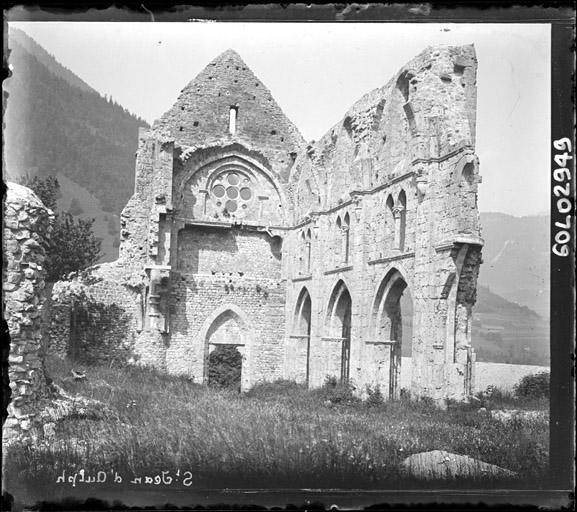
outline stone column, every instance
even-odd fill
[[[38,403],[47,393],[47,385],[45,377],[41,347],[41,316],[44,300],[42,292],[44,288],[46,246],[51,233],[54,215],[31,190],[21,185],[8,183],[4,215],[4,251],[6,263],[4,270],[3,281],[5,315],[10,335],[10,345],[8,363],[8,371],[11,393],[11,402],[8,407],[8,417],[3,428],[4,443],[26,438],[31,428],[35,426]]]

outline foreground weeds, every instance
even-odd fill
[[[280,487],[397,487],[404,484],[398,472],[398,464],[409,455],[430,450],[444,450],[473,457],[518,472],[524,481],[536,481],[544,476],[548,460],[548,421],[544,419],[505,425],[473,407],[456,406],[442,412],[426,402],[397,401],[393,402],[360,401],[344,390],[329,386],[311,392],[303,386],[287,381],[259,385],[244,394],[206,388],[188,380],[141,368],[86,367],[86,381],[69,381],[70,363],[53,360],[49,370],[55,381],[69,392],[105,402],[118,413],[118,420],[96,421],[69,418],[58,423],[53,439],[42,439],[33,446],[13,448],[5,458],[5,474],[11,478],[37,481],[41,477],[52,484],[63,471],[114,469],[128,478],[168,471],[190,471],[197,486]]]

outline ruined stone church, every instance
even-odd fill
[[[411,356],[411,396],[428,396],[436,400],[467,398],[473,387],[475,354],[471,346],[471,324],[482,245],[476,192],[480,179],[475,147],[476,103],[476,55],[472,46],[428,48],[402,68],[387,84],[366,94],[317,142],[307,143],[264,85],[232,49],[219,56],[182,90],[175,104],[149,129],[139,131],[134,194],[121,214],[120,259],[94,269],[101,281],[92,287],[94,295],[122,306],[129,320],[120,328],[102,331],[116,346],[126,349],[140,362],[207,383],[210,352],[233,344],[242,355],[241,387],[244,391],[260,381],[284,378],[320,387],[328,375],[351,382],[359,389],[379,386],[384,395],[392,399],[400,395],[401,356]]]

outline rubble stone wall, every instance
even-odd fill
[[[51,316],[48,328],[48,349],[50,353],[62,357],[70,357],[82,363],[90,363],[115,362],[122,365],[132,358],[136,335],[142,330],[142,296],[138,289],[132,288],[123,281],[125,277],[125,268],[115,263],[107,263],[94,267],[87,276],[76,276],[70,281],[61,281],[54,285],[51,304]],[[82,286],[82,298],[77,298],[69,287]]]
[[[284,310],[285,288],[282,282],[264,278],[256,279],[249,276],[229,275],[212,276],[189,274],[181,274],[174,279],[173,290],[175,298],[175,308],[171,316],[170,344],[166,349],[166,369],[173,373],[190,375],[198,382],[203,382],[206,370],[205,362],[212,344],[218,343],[218,332],[225,320],[232,316],[237,327],[231,330],[244,333],[229,336],[229,343],[243,346],[242,389],[247,389],[256,382],[263,380],[271,380],[282,377],[284,334]]]
[[[7,441],[25,435],[36,422],[38,400],[44,396],[47,384],[44,373],[42,348],[41,317],[44,300],[42,292],[45,286],[45,276],[44,263],[46,251],[45,247],[49,240],[54,216],[33,192],[22,185],[8,183],[4,209],[3,251],[4,255],[3,295],[4,309],[4,316],[7,322],[10,335],[10,344],[8,374],[10,382],[11,401],[8,407],[8,416],[3,429],[3,439]]]

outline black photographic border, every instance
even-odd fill
[[[552,249],[559,228],[555,223],[566,223],[567,212],[560,212],[553,186],[560,184],[553,178],[553,170],[559,167],[553,158],[559,153],[552,143],[566,137],[570,139],[572,159],[567,167],[572,175],[569,182],[572,224],[568,231],[570,235],[568,256],[559,256],[552,252],[550,269],[551,297],[550,335],[551,345],[550,456],[550,481],[546,482],[547,490],[520,491],[500,489],[490,492],[486,490],[381,491],[296,490],[291,494],[264,490],[248,495],[242,491],[220,494],[191,505],[211,506],[217,503],[235,503],[236,509],[258,503],[262,507],[286,507],[288,503],[302,503],[302,509],[326,509],[336,504],[339,508],[365,507],[380,509],[379,503],[421,503],[445,508],[487,506],[524,504],[570,506],[575,480],[575,207],[575,11],[573,2],[565,1],[543,3],[519,2],[465,2],[377,4],[294,4],[276,5],[208,4],[192,6],[154,2],[138,3],[133,6],[96,2],[76,3],[73,9],[65,2],[40,1],[32,3],[17,2],[4,11],[4,45],[6,49],[6,21],[162,21],[213,20],[223,22],[245,21],[262,22],[272,21],[285,22],[402,22],[425,23],[446,22],[465,23],[548,23],[551,27],[551,141],[551,245]],[[109,509],[109,504],[93,498],[90,509]],[[71,510],[79,505],[62,501],[55,508]],[[8,76],[5,54],[3,78]],[[8,505],[11,496],[4,496]]]

